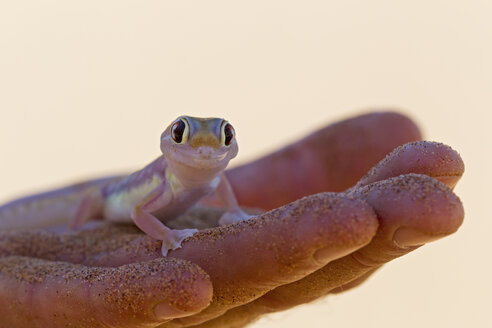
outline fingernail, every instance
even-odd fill
[[[158,319],[159,320],[163,320],[177,318],[183,317],[189,315],[190,313],[176,309],[168,304],[163,302],[157,305],[154,310],[155,315]]]
[[[397,230],[394,235],[393,238],[394,243],[403,248],[408,247],[419,246],[437,239],[441,238],[443,236],[432,235],[426,234],[422,232],[416,230],[412,228],[402,227]]]
[[[433,178],[435,178],[441,182],[445,184],[451,189],[453,190],[456,185],[460,179],[461,177],[461,175],[456,175],[458,176],[437,176]]]
[[[363,245],[357,245],[359,246],[349,247],[345,247],[341,248],[340,246],[330,246],[323,248],[320,249],[315,252],[313,256],[315,260],[324,264],[349,254],[360,248]]]

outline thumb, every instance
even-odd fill
[[[0,258],[0,327],[65,327],[69,325],[88,327],[150,327],[173,319],[193,314],[208,306],[212,296],[212,287],[209,277],[201,268],[187,261],[168,258],[161,258],[146,262],[128,264],[118,267],[91,267],[63,262],[56,262],[17,256]]]

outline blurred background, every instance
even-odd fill
[[[487,0],[451,1],[355,1],[86,1],[1,1],[0,7],[0,202],[24,194],[81,179],[140,168],[159,154],[159,135],[172,119],[181,114],[227,117],[236,127],[241,152],[233,165],[251,160],[328,123],[375,109],[398,109],[416,120],[427,139],[444,142],[460,152],[466,164],[465,176],[455,190],[465,204],[466,216],[464,225],[455,235],[424,247],[387,265],[360,288],[289,311],[269,316],[254,324],[254,328],[307,326],[312,327],[394,327],[491,327],[490,304],[492,274],[490,236],[492,229],[486,185],[491,184],[492,54],[492,2]]]

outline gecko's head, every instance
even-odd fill
[[[168,162],[199,169],[218,169],[223,170],[227,165],[229,161],[237,155],[238,149],[234,128],[226,120],[219,118],[200,118],[188,116],[180,116],[168,126],[161,136],[161,149]]]

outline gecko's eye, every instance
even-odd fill
[[[231,124],[230,124],[226,122],[223,124],[221,134],[221,143],[226,146],[229,146],[232,142],[235,136],[235,132],[234,129]]]
[[[171,130],[171,136],[174,141],[179,144],[187,141],[188,137],[189,129],[187,123],[183,119],[179,119],[172,125]]]

